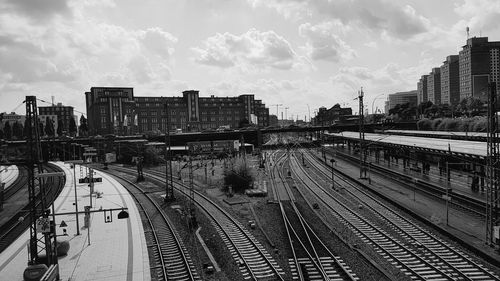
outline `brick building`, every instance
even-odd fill
[[[441,77],[441,104],[455,105],[459,104],[460,100],[459,75],[459,55],[449,55],[443,63],[444,64],[440,67]]]
[[[336,104],[329,109],[328,109],[324,107],[319,108],[317,115],[317,116],[314,117],[313,124],[315,125],[319,125],[323,126],[332,125],[341,120],[343,116],[351,116],[352,114],[352,109],[350,108],[341,108],[340,104]]]
[[[466,45],[464,45],[459,53],[459,70],[460,98],[461,100],[466,98],[475,97],[486,100],[486,94],[488,87],[488,82],[497,82],[497,93],[500,86],[498,82],[500,81],[499,72],[500,68],[499,61],[500,41],[488,42],[488,37],[474,37],[468,39]]]
[[[235,97],[200,97],[199,92],[194,90],[184,91],[181,97],[134,97],[133,88],[97,87],[92,87],[90,91],[85,93],[89,128],[89,132],[94,135],[115,134],[156,133],[167,131],[167,116],[164,112],[168,111],[168,117],[171,131],[180,129],[184,132],[214,130],[221,127],[238,128],[241,123],[248,122],[258,126],[269,126],[269,111],[261,100],[256,100],[253,95],[242,95]]]
[[[51,120],[54,120],[55,124],[53,124],[55,129],[57,130],[59,122],[59,120],[62,121],[63,128],[62,129],[63,134],[69,134],[69,129],[70,119],[74,119],[74,111],[73,107],[69,106],[65,106],[60,103],[56,105],[48,106],[42,106],[38,107],[39,111],[39,116],[51,116]],[[39,118],[44,122],[45,122],[44,118]],[[58,118],[54,118],[55,115]]]
[[[441,104],[441,77],[440,68],[433,68],[429,75],[427,79],[427,86],[428,100],[432,102],[434,104]]]
[[[427,102],[428,100],[428,96],[427,83],[428,75],[422,75],[418,83],[417,84],[417,103],[420,104],[423,102]],[[387,113],[388,113],[387,109],[386,112]]]

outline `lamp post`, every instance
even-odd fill
[[[364,142],[365,137],[364,130],[364,115],[363,111],[364,111],[363,99],[364,93],[362,87],[361,89],[358,93],[359,109],[359,150],[360,174],[359,178],[362,179],[366,177],[365,163]]]
[[[334,170],[333,166],[336,161],[332,158],[330,159],[331,165],[331,171],[332,185],[332,189],[335,189],[334,174]]]
[[[378,95],[373,99],[371,109],[372,114],[376,113],[374,111],[374,102],[380,97],[385,95],[385,93],[383,93]]]
[[[67,161],[64,163],[68,163],[73,166],[73,174],[74,188],[75,206],[76,222],[77,230],[77,234],[75,235],[80,235],[79,219],[78,214],[79,216],[78,205],[78,197],[76,183],[76,164],[82,164],[85,162],[82,160],[73,160],[71,161]]]

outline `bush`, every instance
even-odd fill
[[[145,150],[143,156],[144,156],[144,160],[143,164],[146,165],[155,166],[162,162],[164,162],[163,159],[163,157],[159,157],[162,155],[161,150],[152,146],[148,146]]]
[[[227,187],[232,186],[233,192],[238,193],[244,193],[245,190],[250,188],[253,184],[254,178],[248,165],[245,165],[244,160],[242,159],[233,164],[232,170],[230,167],[224,171],[224,182],[223,191],[227,192],[229,188]]]
[[[431,123],[432,130],[440,130],[440,126],[442,122],[442,119],[441,118],[437,118],[437,119],[432,120],[432,125]]]
[[[432,122],[431,120],[427,118],[420,119],[422,120],[417,121],[417,126],[418,130],[423,130],[425,131],[432,130]]]

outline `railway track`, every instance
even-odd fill
[[[349,268],[340,257],[334,255],[315,233],[309,225],[296,206],[293,200],[285,200],[278,195],[278,200],[289,243],[293,257],[289,259],[290,266],[293,280],[298,280],[302,281],[307,280],[358,280]],[[288,162],[285,155],[281,155],[277,160],[273,161],[275,164],[270,170],[271,178],[273,182],[278,178],[284,185],[286,192],[289,196],[284,199],[294,198],[286,179],[283,175],[283,168]]]
[[[27,210],[31,210],[29,202],[23,208],[0,227],[0,253],[4,251],[11,243],[29,227],[31,223],[30,214]],[[62,190],[65,184],[65,177],[56,177],[47,179],[47,184],[51,184],[52,188],[47,188],[46,191],[45,197],[49,206],[50,206]],[[50,164],[43,165],[44,172],[61,172],[62,170],[57,166]],[[37,192],[36,199],[37,201],[36,205],[38,209],[40,205],[40,198],[41,194]],[[18,188],[18,187],[11,186],[10,188]],[[27,180],[25,176],[22,180]],[[21,189],[25,186],[22,186],[18,189]],[[34,182],[38,185],[38,181]],[[22,181],[18,183],[22,185]]]
[[[372,196],[352,182],[352,180],[338,173],[337,180],[342,182],[344,186],[349,185],[344,190],[350,197],[344,199],[352,201],[354,199],[367,208],[384,224],[390,227],[406,245],[410,245],[415,249],[432,265],[439,266],[442,272],[446,274],[455,280],[498,280],[498,276],[484,266],[475,261],[462,251],[435,236],[415,223],[397,213],[377,199]],[[329,174],[325,167],[309,154],[307,157],[308,163],[321,173],[323,177],[328,177]],[[343,197],[339,192],[335,197]]]
[[[194,204],[201,210],[211,219],[211,223],[219,234],[232,255],[233,259],[238,264],[240,272],[245,280],[283,280],[284,271],[279,267],[277,263],[265,249],[241,223],[234,218],[226,211],[220,207],[207,197],[195,190]],[[164,185],[164,173],[152,171],[147,171],[143,173],[151,180],[156,181],[160,184]],[[174,188],[183,195],[188,196],[189,191],[189,187],[180,182],[174,181]],[[116,169],[124,170],[130,173],[134,169],[112,167]]]
[[[412,188],[416,188],[422,193],[430,196],[436,198],[436,200],[443,200],[441,196],[446,195],[446,188],[432,184],[420,179],[416,180],[412,177],[384,167],[371,163],[369,164],[371,171],[379,173],[385,177],[389,176],[394,180],[399,182],[404,185],[409,186]],[[454,199],[449,202],[451,207],[460,210],[466,211],[480,219],[484,219],[485,215],[485,202],[458,193],[448,189],[448,195]],[[351,155],[337,151],[336,155],[344,159],[353,163],[359,164],[359,159]]]
[[[28,173],[27,169],[23,166],[16,166],[18,167],[18,171],[17,176],[14,180],[11,180],[11,184],[10,185],[5,187],[4,194],[4,200],[8,200],[9,199],[15,194],[19,191],[24,188],[27,188],[27,179]]]
[[[138,186],[129,180],[122,176],[115,174],[112,176],[126,188],[135,200],[139,207],[139,211],[142,219],[148,248],[154,264],[150,267],[151,271],[152,280],[191,280],[196,281],[201,280],[189,255],[183,243],[172,224],[156,201]]]

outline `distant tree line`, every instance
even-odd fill
[[[18,122],[18,121],[11,123],[10,121],[6,121],[2,129],[0,129],[0,139],[13,140],[20,140],[25,139],[28,134],[29,126],[27,126],[27,118],[24,123]],[[54,121],[50,118],[46,116],[45,125],[40,119],[38,123],[39,125],[38,132],[41,137],[55,137],[55,135],[61,136],[65,134],[64,129],[64,123],[62,119],[58,119],[57,130],[55,130]],[[79,136],[88,136],[88,130],[87,119],[82,115],[80,119],[80,125],[77,127],[75,120],[72,117],[69,122],[69,136],[75,137],[79,129]],[[2,121],[2,117],[0,114],[0,122]]]

